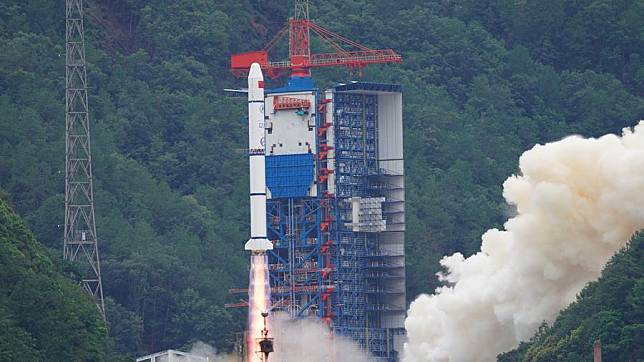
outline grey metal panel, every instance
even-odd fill
[[[401,268],[393,269],[388,272],[393,277],[383,282],[384,286],[392,292],[382,299],[395,311],[381,315],[382,326],[388,328],[404,329],[406,301],[405,296],[405,262],[404,249],[405,211],[403,137],[402,102],[402,93],[378,93],[378,149],[379,165],[381,173],[380,180],[384,186],[387,202],[383,209],[387,216],[387,231],[380,234],[381,251],[385,254],[391,255],[388,259],[392,265],[401,265]],[[395,336],[394,348],[401,353],[402,347],[399,336]],[[392,278],[396,275],[400,278]]]
[[[390,94],[378,94],[378,154],[381,165],[385,170],[401,175],[404,173],[403,150],[402,100],[402,94],[398,93]]]

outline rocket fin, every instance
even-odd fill
[[[265,239],[250,239],[246,242],[245,246],[245,250],[256,251],[263,251],[270,250],[274,249],[272,244],[269,240]]]

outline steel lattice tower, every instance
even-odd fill
[[[65,203],[65,217],[63,258],[68,261],[77,262],[81,270],[80,282],[84,289],[95,298],[98,309],[105,319],[105,314],[96,229],[92,177],[89,116],[83,18],[83,0],[66,0],[66,127]]]

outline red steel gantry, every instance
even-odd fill
[[[343,66],[353,69],[360,69],[370,64],[387,63],[402,63],[402,57],[392,49],[372,49],[341,36],[314,23],[309,19],[308,0],[295,0],[295,17],[291,19],[262,50],[231,55],[231,70],[235,76],[242,77],[247,75],[252,63],[256,62],[260,64],[263,72],[273,79],[286,75],[290,72],[291,76],[300,77],[310,77],[310,68],[334,66]],[[289,59],[281,61],[270,61],[268,53],[287,33],[289,37]],[[323,43],[336,50],[332,53],[323,53],[311,54],[310,43],[310,35],[311,31],[316,34]],[[354,50],[347,50],[342,46],[354,48]]]

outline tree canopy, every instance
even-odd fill
[[[98,312],[94,301],[66,276],[60,262],[53,262],[47,250],[37,243],[25,224],[9,207],[4,201],[0,199],[0,361],[76,361],[103,360],[116,357],[111,354],[111,344],[109,340],[105,323]]]

